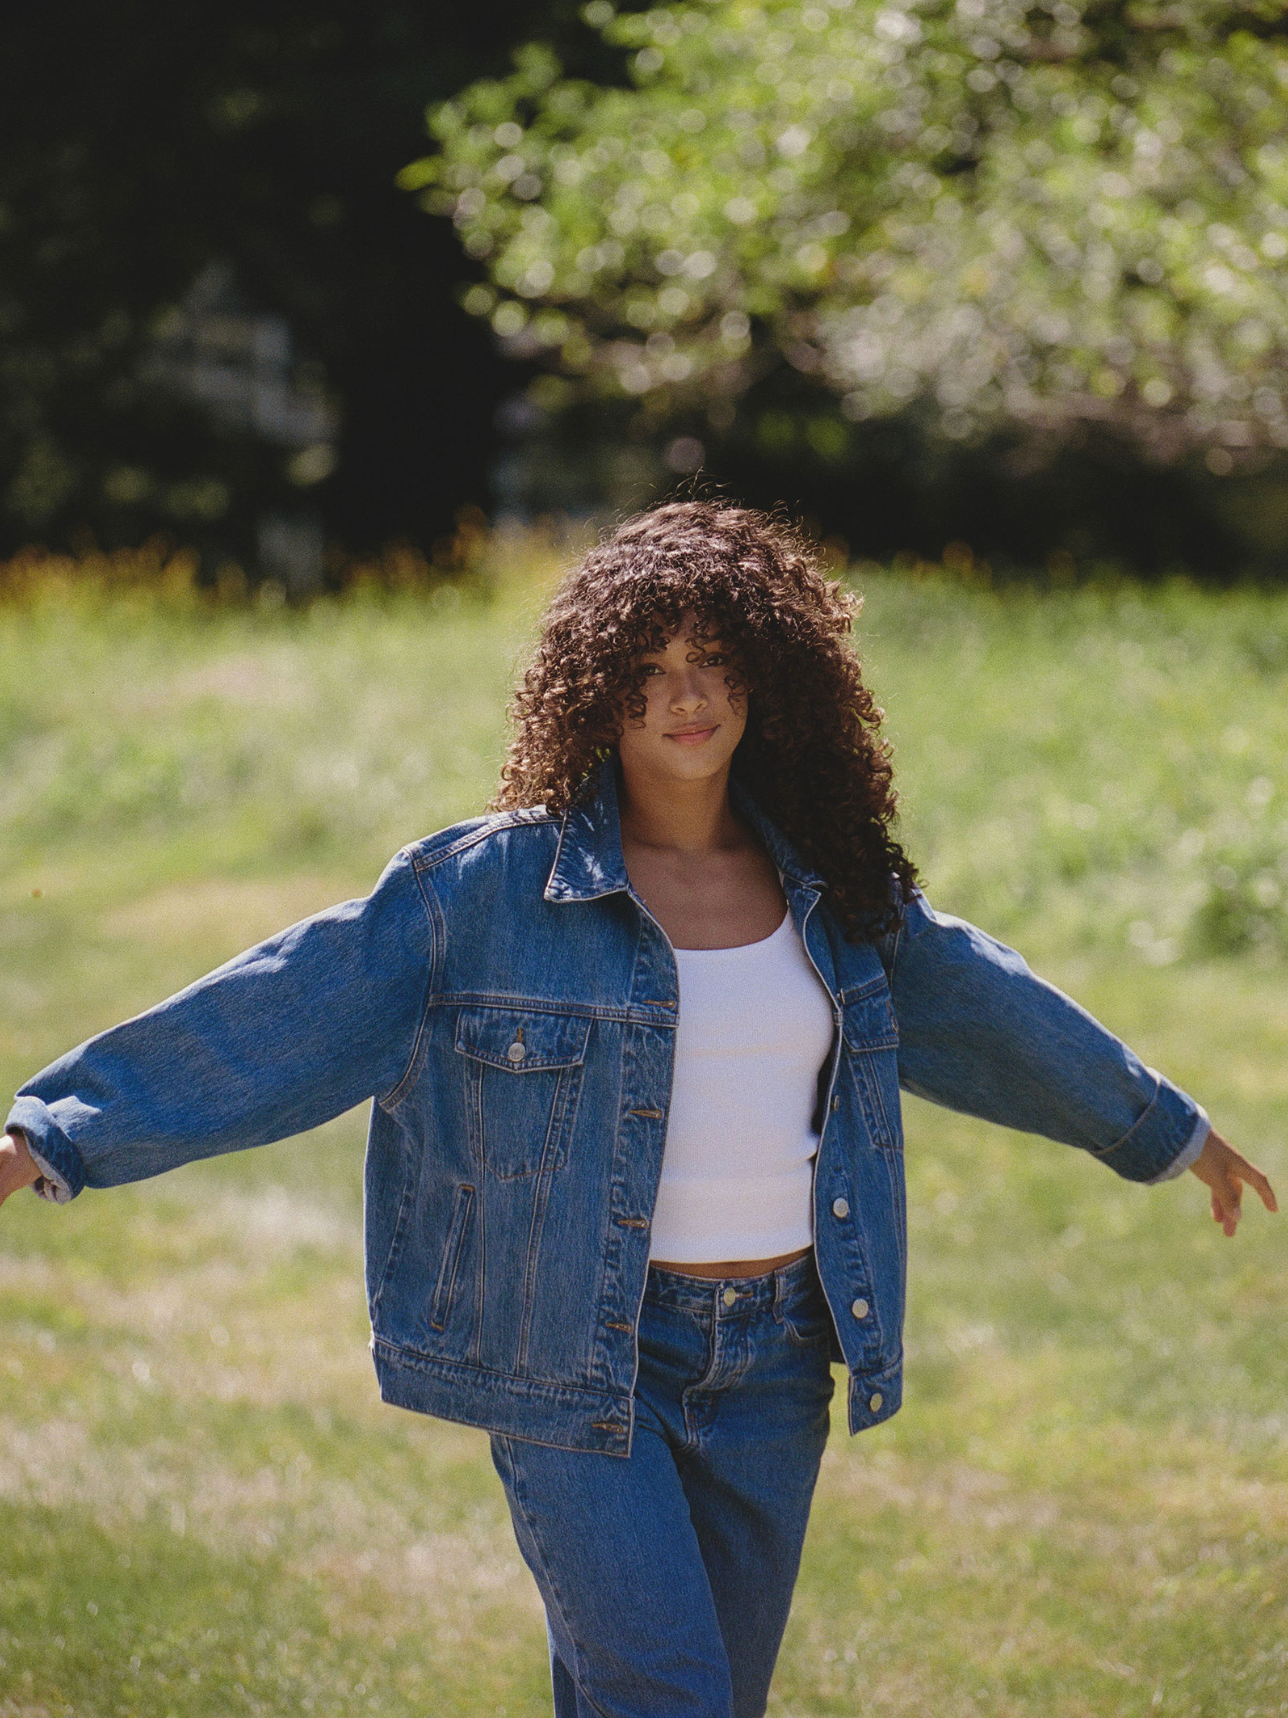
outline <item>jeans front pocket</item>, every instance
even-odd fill
[[[832,1317],[820,1283],[815,1276],[807,1288],[799,1288],[776,1304],[774,1310],[775,1320],[795,1345],[809,1349],[821,1343],[830,1343],[834,1334]]]
[[[830,1316],[825,1309],[821,1315],[811,1312],[803,1316],[799,1313],[779,1313],[779,1322],[794,1345],[807,1348],[829,1343],[834,1333]]]
[[[479,1005],[460,1009],[454,1046],[463,1063],[471,1145],[477,1159],[496,1178],[508,1180],[563,1166],[581,1087],[584,1058],[592,1023],[590,1017],[543,1012],[538,1008]]]

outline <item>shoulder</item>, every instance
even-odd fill
[[[540,806],[493,813],[456,823],[406,846],[400,856],[420,874],[455,865],[504,864],[525,858],[537,863],[554,858],[563,817]]]

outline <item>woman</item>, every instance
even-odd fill
[[[1203,1110],[997,942],[929,908],[891,828],[895,802],[879,716],[848,642],[852,605],[784,528],[750,511],[704,502],[665,506],[631,521],[590,554],[557,595],[522,689],[496,813],[416,842],[394,858],[373,893],[283,931],[149,1012],[77,1048],[23,1087],[9,1121],[0,1194],[29,1183],[57,1199],[297,1132],[374,1097],[366,1171],[366,1258],[375,1363],[386,1401],[488,1428],[519,1542],[546,1602],[558,1718],[753,1718],[764,1711],[827,1427],[833,1359],[846,1365],[850,1431],[887,1419],[899,1406],[905,1233],[898,1089],[1087,1149],[1127,1178],[1154,1183],[1191,1168],[1211,1187],[1213,1216],[1233,1235],[1245,1182],[1275,1209],[1267,1179],[1210,1129]]]

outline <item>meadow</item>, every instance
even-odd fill
[[[550,1711],[542,1622],[480,1434],[380,1405],[370,1369],[360,1270],[360,1113],[301,1138],[55,1208],[24,1194],[0,1212],[0,1716],[10,1718],[229,1718],[237,1713],[532,1718]],[[907,1101],[911,1241],[907,1407],[856,1441],[834,1428],[770,1711],[774,1718],[1248,1718],[1288,1713],[1288,1426],[1283,1339],[1288,1229],[1252,1207],[1234,1243],[1219,1236],[1195,1178],[1151,1190],[1126,1184],[1080,1154]],[[55,584],[0,605],[0,1082],[7,1090],[78,1039],[156,1000],[263,934],[368,887],[399,845],[482,806],[502,755],[504,696],[538,611],[545,572],[532,569],[419,595],[369,591],[302,611]],[[860,645],[887,712],[904,796],[904,830],[934,903],[1000,933],[1205,1103],[1217,1124],[1282,1183],[1288,1180],[1288,596],[1183,587],[1000,591],[867,569]]]

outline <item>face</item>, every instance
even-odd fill
[[[646,653],[642,660],[645,675],[641,691],[647,704],[642,718],[626,716],[618,748],[624,770],[675,781],[703,780],[726,770],[747,723],[745,693],[731,690],[727,683],[735,665],[719,639],[698,637],[695,617],[688,614],[661,651]]]

